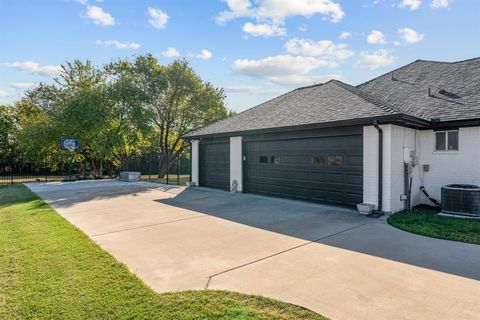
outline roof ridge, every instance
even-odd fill
[[[307,86],[305,86],[299,87],[293,90],[294,91],[306,89],[314,87],[321,86],[329,82],[334,81],[332,80],[334,79],[330,80],[324,83],[319,83]]]
[[[475,58],[471,58],[457,61],[447,61],[429,60],[419,59],[415,61],[428,62],[436,63],[449,64],[453,64],[467,62],[475,60],[479,60],[480,58],[480,57],[473,57]]]
[[[357,85],[356,87],[358,88],[368,84],[384,76],[391,74],[393,75],[396,72],[406,68],[416,63],[422,62],[426,62],[444,64],[453,64],[467,62],[476,60],[480,60],[480,57],[473,57],[475,58],[471,58],[463,60],[448,62],[442,61],[428,60],[418,59],[411,62],[403,66],[383,74]]]
[[[414,61],[407,64],[403,66],[386,73],[378,76],[367,81],[357,85],[356,87],[359,88],[376,80],[387,75],[392,74],[392,75],[396,72],[414,64],[423,61],[418,59]]]
[[[405,114],[405,113],[396,107],[387,102],[373,94],[363,91],[356,87],[338,80],[332,80],[333,82],[364,100],[377,106],[386,111],[390,112],[394,112],[398,113]]]

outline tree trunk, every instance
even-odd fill
[[[168,169],[168,163],[165,156],[161,155],[159,156],[158,171],[158,179],[164,179],[167,173]]]

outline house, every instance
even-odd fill
[[[440,62],[419,60],[357,86],[353,86],[336,80],[321,84],[296,89],[236,115],[191,132],[188,136],[192,144],[192,184],[228,190],[233,187],[237,191],[349,206],[361,203],[373,204],[381,212],[394,212],[419,204],[432,204],[428,197],[440,201],[441,186],[453,183],[480,184],[480,58],[454,62]]]

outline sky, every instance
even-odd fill
[[[73,59],[89,60],[99,66],[117,58],[131,58],[138,54],[151,53],[164,65],[178,58],[185,58],[203,79],[225,89],[228,107],[238,112],[242,111],[295,88],[337,79],[355,85],[419,59],[445,61],[458,61],[480,56],[480,0],[0,0],[0,104],[10,104],[21,97],[24,91],[32,88],[40,82],[51,83],[58,74],[60,65]]]

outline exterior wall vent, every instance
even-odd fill
[[[470,216],[480,217],[480,189],[477,185],[454,184],[444,186],[441,190],[441,194],[442,212],[449,214],[463,215]]]

